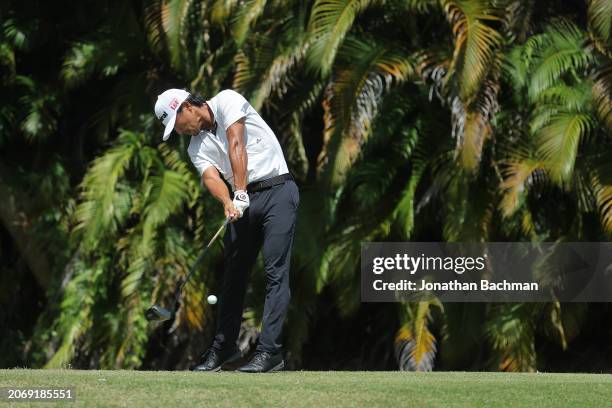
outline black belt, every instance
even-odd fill
[[[289,173],[285,173],[274,177],[263,180],[256,181],[248,184],[247,187],[247,192],[251,193],[265,189],[282,183],[287,180],[293,180],[293,176]]]

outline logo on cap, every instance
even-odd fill
[[[167,112],[164,111],[162,115],[159,118],[159,120],[163,122],[166,117],[168,116]]]
[[[173,98],[169,104],[170,109],[174,110],[178,107],[179,103],[178,99],[174,98]]]

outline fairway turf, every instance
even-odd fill
[[[109,407],[154,407],[197,406],[232,407],[304,407],[309,406],[375,407],[404,406],[427,407],[503,407],[516,406],[557,407],[562,406],[595,407],[611,406],[612,400],[612,374],[497,373],[493,372],[435,372],[425,373],[403,372],[355,372],[343,371],[313,372],[297,371],[266,374],[248,374],[231,372],[211,373],[196,373],[185,371],[105,371],[12,369],[0,371],[0,386],[25,387],[76,387],[76,403],[14,403],[18,407],[32,406]],[[0,406],[8,406],[3,400]]]

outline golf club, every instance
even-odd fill
[[[187,276],[181,281],[176,290],[174,300],[174,305],[172,311],[169,310],[158,305],[154,305],[145,311],[145,317],[150,321],[162,322],[164,321],[171,320],[174,316],[178,308],[181,294],[184,286],[203,260],[208,248],[209,248],[227,224],[231,221],[232,217],[227,217],[221,226],[204,249],[201,255],[197,258]]]

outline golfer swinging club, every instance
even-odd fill
[[[256,351],[249,362],[237,370],[243,372],[269,372],[284,369],[280,339],[283,324],[290,300],[289,274],[291,251],[299,202],[299,190],[289,171],[280,145],[272,130],[243,96],[232,90],[224,90],[208,100],[180,89],[169,89],[159,95],[155,107],[155,114],[165,127],[162,140],[167,140],[173,130],[182,135],[192,135],[187,152],[201,176],[203,185],[223,205],[226,217],[233,217],[224,235],[224,281],[219,303],[217,329],[213,344],[203,355],[201,363],[192,369],[196,371],[219,371],[223,365],[240,357],[240,351],[236,344],[241,323],[247,279],[262,245],[267,282],[262,329]],[[233,199],[222,177],[233,189]]]

